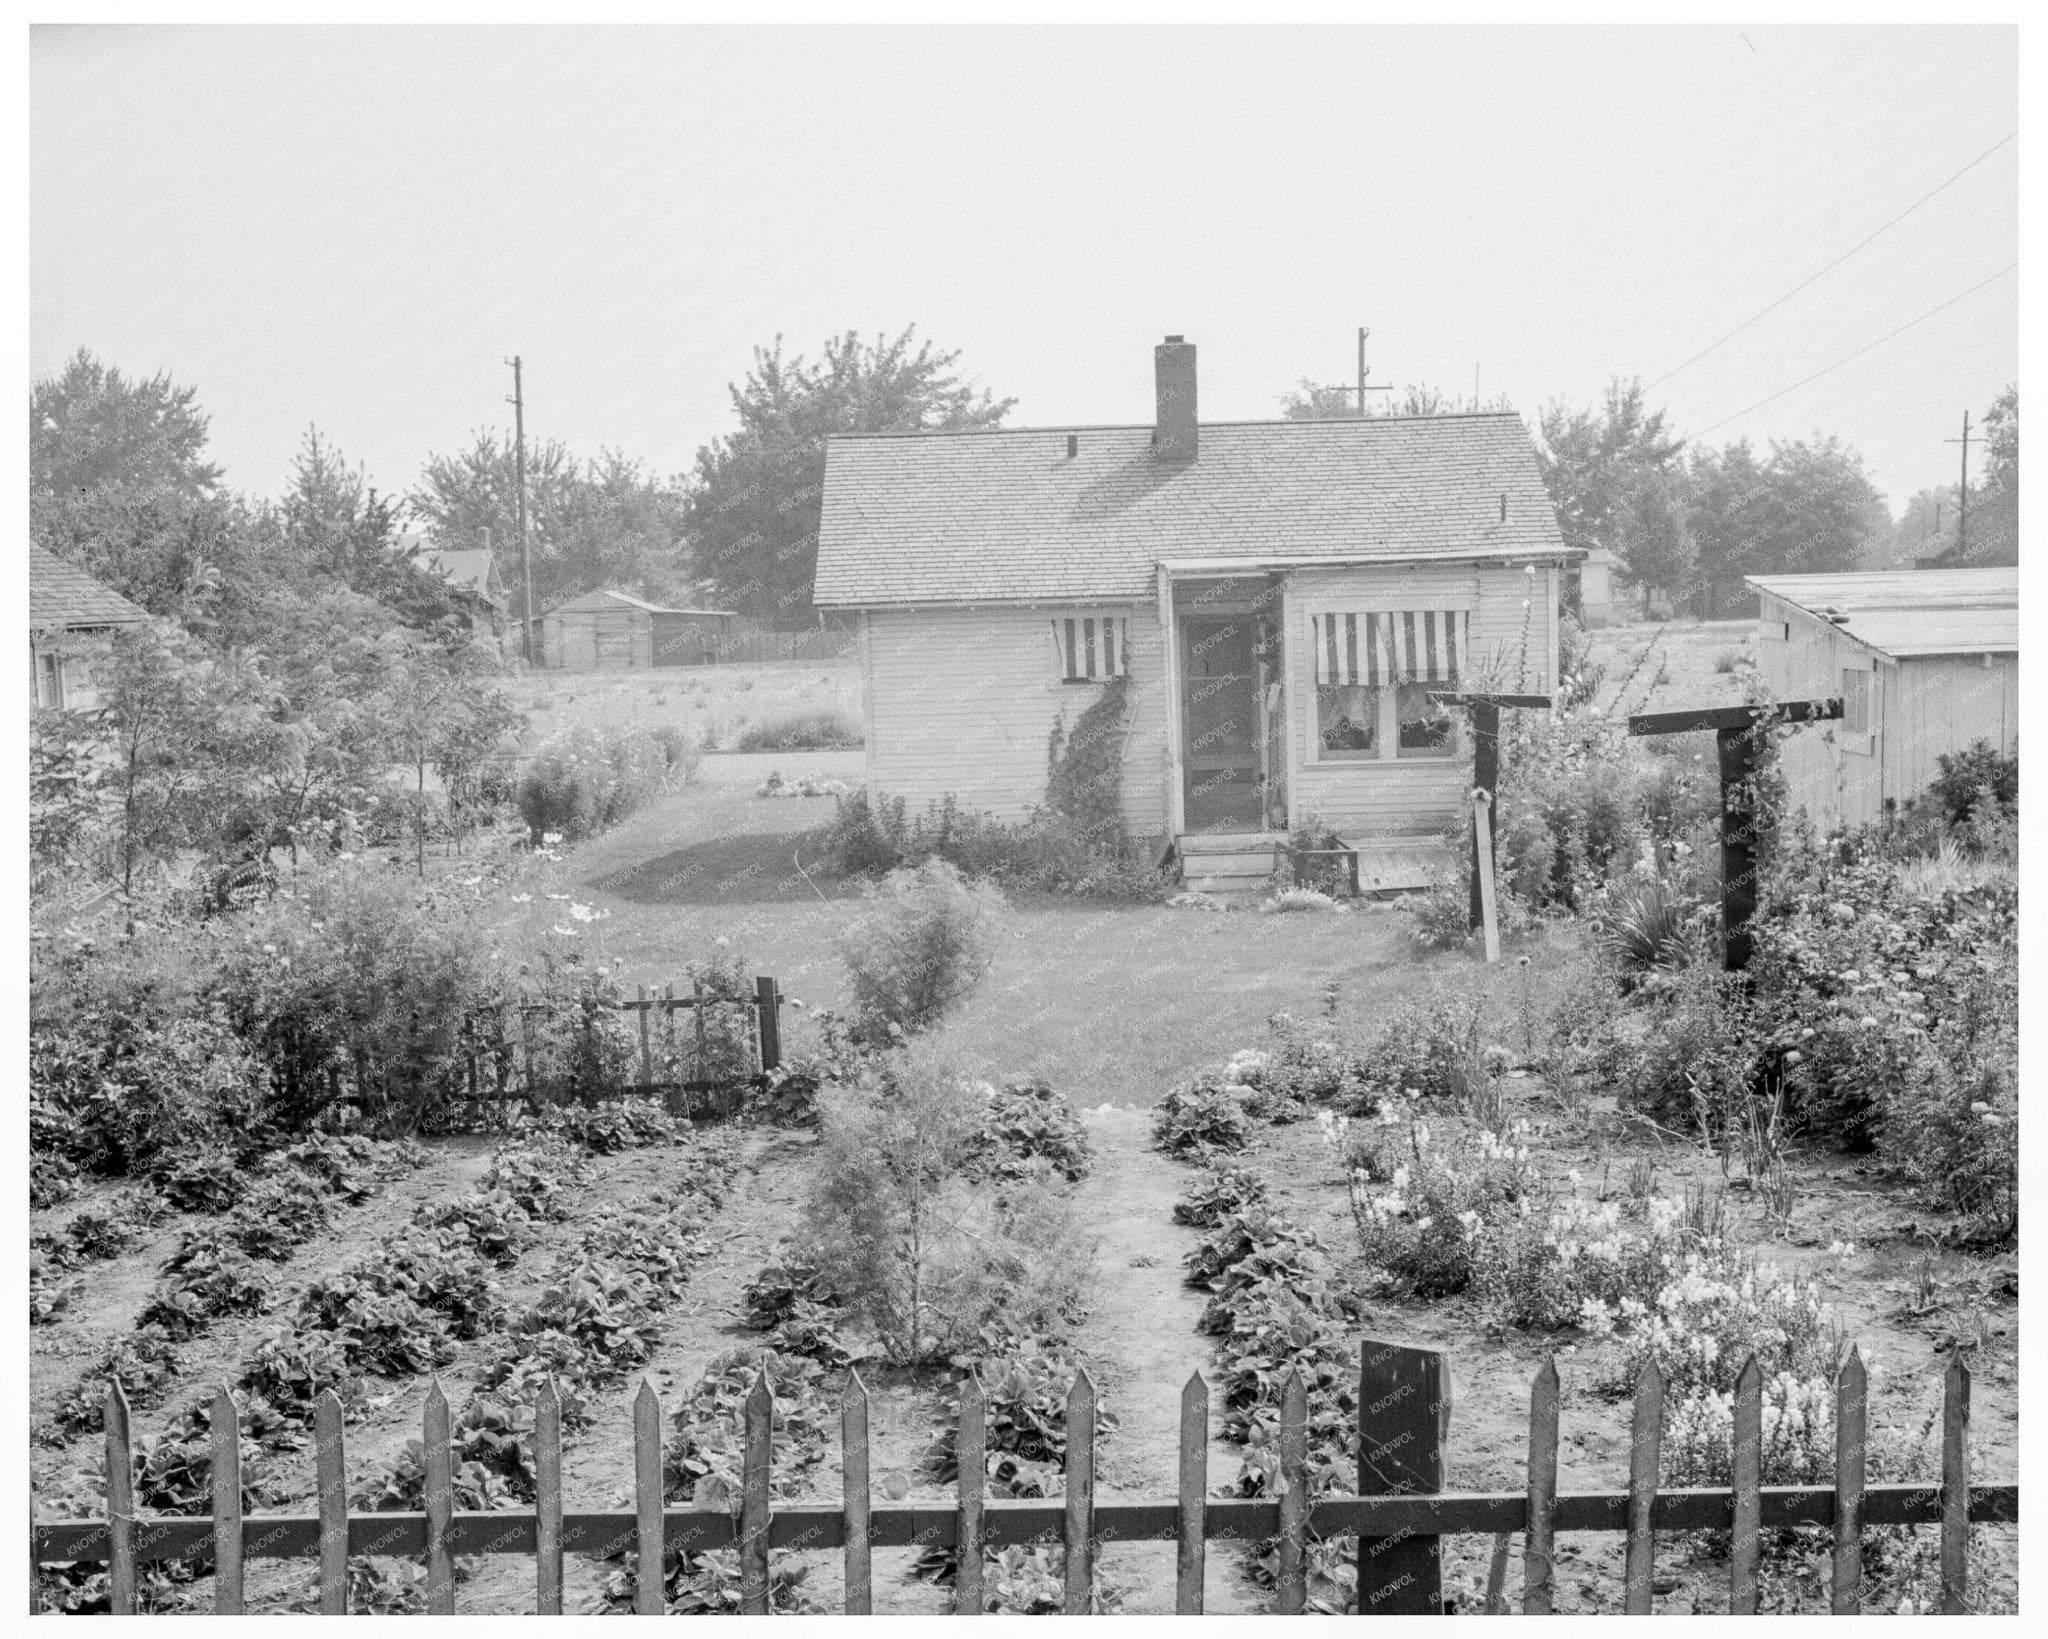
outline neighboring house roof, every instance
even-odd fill
[[[495,569],[494,553],[486,549],[445,550],[429,548],[421,553],[421,563],[430,571],[444,571],[451,590],[472,594],[494,604],[504,602],[502,586],[494,590],[492,585]]]
[[[651,614],[697,616],[727,618],[733,615],[733,611],[669,607],[657,605],[627,593],[606,589],[583,594],[545,612],[550,616],[571,612],[595,611],[614,606],[623,606]]]
[[[149,613],[70,562],[31,541],[30,545],[29,624],[31,630],[94,628],[147,623]]]
[[[1201,424],[1197,459],[1169,464],[1153,454],[1151,425],[833,437],[828,446],[814,604],[839,607],[1122,599],[1152,596],[1161,560],[1223,558],[1274,566],[1568,554],[1520,417],[1495,413],[1431,417]]]
[[[1747,585],[1788,602],[1879,653],[1898,658],[1937,655],[2013,654],[2018,648],[2018,573],[2015,567],[1745,577]]]

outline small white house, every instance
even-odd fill
[[[1122,799],[1129,833],[1188,855],[1224,856],[1214,875],[1263,878],[1289,828],[1315,818],[1360,847],[1361,864],[1433,838],[1468,810],[1473,750],[1442,692],[1482,688],[1547,694],[1555,683],[1560,572],[1570,560],[1523,424],[1514,414],[1198,424],[1195,348],[1176,335],[1155,350],[1156,420],[1144,425],[835,437],[828,444],[814,602],[860,614],[868,789],[919,809],[944,796],[1013,820],[1044,800],[1054,726],[1071,727],[1113,678],[1127,680]]]
[[[2018,571],[2007,567],[1745,577],[1760,599],[1759,662],[1773,699],[1843,698],[1845,715],[1838,721],[1806,728],[1786,738],[1780,753],[1791,797],[1823,832],[1869,824],[1924,793],[1938,773],[1938,758],[1982,740],[2009,756],[2017,749]]]

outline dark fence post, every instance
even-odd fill
[[[1499,766],[1498,752],[1500,708],[1497,702],[1482,699],[1473,704],[1474,740],[1474,788],[1486,791],[1491,806],[1496,795]],[[1478,837],[1475,830],[1471,842],[1471,868],[1469,888],[1469,926],[1474,932],[1481,928],[1483,920]],[[1489,834],[1489,864],[1497,863],[1497,838]]]
[[[1762,730],[1756,724],[1746,728],[1722,728],[1715,732],[1722,803],[1721,846],[1724,947],[1724,970],[1731,972],[1747,971],[1753,940],[1749,930],[1757,899],[1755,857],[1756,810],[1754,785],[1756,736]]]
[[[1445,1446],[1451,1399],[1447,1359],[1442,1353],[1367,1339],[1360,1346],[1358,1494],[1434,1494],[1443,1490]],[[1444,1609],[1440,1537],[1434,1536],[1360,1537],[1358,1555],[1358,1612],[1369,1615],[1442,1614]]]
[[[756,976],[756,996],[759,1019],[760,1069],[764,1072],[780,1066],[779,1012],[781,999],[775,978],[768,976]]]

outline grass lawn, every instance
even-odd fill
[[[838,711],[858,725],[860,718],[860,690],[857,663],[847,660],[748,663],[607,674],[583,674],[537,671],[510,680],[506,692],[529,717],[520,748],[529,752],[551,736],[579,727],[591,727],[607,735],[676,723],[692,731],[700,745],[724,747],[749,726],[771,722],[798,711],[823,708]]]

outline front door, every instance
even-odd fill
[[[1188,619],[1182,623],[1183,647],[1185,824],[1189,832],[1262,830],[1264,807],[1262,752],[1262,707],[1258,655],[1259,617],[1249,614]]]

